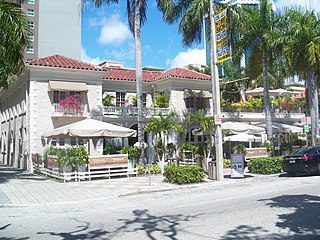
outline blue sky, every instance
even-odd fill
[[[82,60],[96,64],[105,60],[125,63],[125,67],[135,68],[134,51],[134,40],[128,28],[126,13],[126,1],[120,0],[120,4],[112,6],[103,6],[97,9],[90,4],[87,5],[82,17]],[[178,24],[169,25],[162,20],[162,14],[158,11],[155,1],[149,1],[146,24],[142,28],[142,44],[143,54],[142,56],[143,62],[142,66],[152,66],[167,69],[175,67],[180,67],[189,64],[205,64],[205,52],[203,43],[197,44],[189,48],[183,47],[180,34],[178,34]],[[295,5],[299,4],[305,7],[311,6],[320,12],[320,5],[317,0],[279,0],[274,2],[279,10],[286,6]]]

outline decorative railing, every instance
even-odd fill
[[[126,107],[112,106],[104,106],[103,109],[103,114],[105,115],[124,116],[128,117],[133,116],[137,116],[138,111],[137,107],[130,107],[124,106]],[[168,108],[143,108],[142,111],[144,116],[147,117],[151,117],[159,114],[160,113],[164,115],[166,115],[169,113],[170,109]]]
[[[75,108],[68,108],[57,103],[54,103],[53,106],[53,116],[74,116],[78,117],[79,116],[86,116],[88,113],[87,105],[85,104],[80,104],[79,107]]]

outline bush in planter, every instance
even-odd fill
[[[270,174],[274,174],[282,172],[282,156],[279,156],[275,157],[268,157],[251,159],[248,165],[248,168],[251,173],[263,174],[266,175]]]
[[[164,173],[165,181],[176,184],[196,183],[202,181],[205,175],[203,169],[197,166],[187,166],[169,165],[171,166],[166,166],[164,169]]]
[[[43,154],[43,160],[46,166],[47,162],[47,157],[50,155],[57,156],[58,153],[60,149],[56,148],[58,147],[53,146],[49,146],[45,148]]]
[[[136,147],[130,146],[126,146],[124,147],[120,150],[121,155],[122,154],[128,154],[128,157],[130,161],[138,162],[136,161],[139,159],[140,153],[140,149]]]
[[[231,160],[229,159],[224,159],[223,162],[223,167],[226,168],[231,168]]]
[[[67,166],[78,167],[78,166],[86,164],[88,159],[88,154],[86,149],[82,146],[74,148],[72,147],[64,149],[60,149],[58,153],[58,161],[61,167],[62,166]]]

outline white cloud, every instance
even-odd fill
[[[81,60],[87,62],[97,65],[101,63],[102,61],[99,57],[93,58],[87,55],[86,50],[87,49],[83,48],[81,50]]]
[[[166,61],[166,65],[170,66],[172,68],[176,67],[180,67],[191,64],[200,64],[205,65],[206,63],[206,54],[205,49],[187,49],[187,51],[183,52],[179,52],[175,58],[173,60],[169,59]]]
[[[134,43],[130,42],[127,46],[124,46],[118,49],[114,48],[110,51],[111,50],[106,50],[105,53],[108,59],[115,59],[115,61],[124,61],[129,60],[131,61],[135,59],[135,47]]]
[[[319,0],[277,0],[275,1],[274,1],[276,6],[278,10],[282,10],[286,7],[289,7],[300,6],[307,9],[312,9],[317,11],[320,12],[320,4],[316,3]]]
[[[132,37],[129,29],[127,24],[121,20],[118,14],[113,14],[109,19],[103,18],[100,23],[102,27],[101,30],[100,35],[97,42],[103,45],[108,44],[118,45],[124,42]]]

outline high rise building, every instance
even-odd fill
[[[29,43],[25,50],[25,57],[27,63],[33,59],[44,57],[55,54],[59,54],[71,57],[77,59],[81,59],[81,0],[28,0],[21,4],[17,3],[19,1],[13,0],[11,1],[18,4],[21,8],[25,13],[29,30],[28,36]]]

